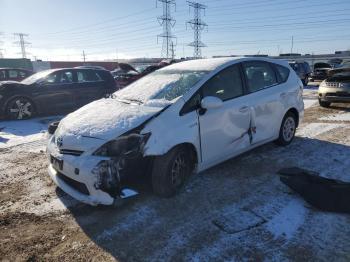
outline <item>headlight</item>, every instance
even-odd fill
[[[114,140],[110,141],[102,146],[97,150],[93,154],[93,155],[109,157],[118,157],[120,156],[131,157],[136,155],[142,151],[144,146],[152,133],[148,133],[143,135],[139,134],[133,134],[121,136]]]

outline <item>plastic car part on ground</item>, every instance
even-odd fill
[[[285,168],[278,171],[281,181],[299,194],[309,203],[315,207],[325,211],[346,213],[350,213],[350,183],[339,180],[320,177],[318,173],[295,167],[290,168]]]

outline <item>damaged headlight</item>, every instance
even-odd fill
[[[95,151],[93,155],[109,157],[118,157],[122,156],[127,157],[132,157],[138,154],[143,151],[144,146],[152,133],[142,134],[133,134],[121,136],[114,140],[112,140],[105,144]]]

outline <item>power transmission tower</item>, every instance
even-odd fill
[[[15,44],[19,45],[21,49],[22,58],[26,58],[27,56],[26,50],[26,46],[30,44],[29,42],[26,42],[24,38],[29,36],[28,34],[20,33],[15,33],[14,35],[18,37],[19,37],[19,41],[16,41]]]
[[[194,31],[194,41],[188,45],[194,47],[194,57],[197,58],[201,58],[201,47],[205,47],[206,46],[201,40],[201,32],[204,28],[208,26],[206,23],[201,20],[201,11],[205,12],[206,6],[202,4],[195,2],[187,1],[188,5],[189,3],[189,8],[193,8],[194,10],[194,19],[189,20],[186,24],[189,24]]]
[[[156,4],[157,3],[160,2],[162,3],[163,11],[163,15],[156,18],[161,26],[163,26],[163,33],[158,35],[157,38],[157,43],[159,37],[163,38],[162,49],[161,56],[166,58],[170,58],[171,50],[171,44],[173,43],[173,39],[176,38],[171,32],[171,28],[175,26],[176,20],[172,18],[171,13],[171,6],[175,7],[176,5],[175,0],[157,0]]]
[[[170,50],[171,52],[171,58],[174,59],[175,59],[175,51],[174,44],[175,43],[171,42]]]

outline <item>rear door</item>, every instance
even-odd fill
[[[253,137],[253,144],[263,142],[271,139],[277,135],[279,131],[281,122],[285,111],[283,100],[286,95],[286,86],[278,83],[277,74],[272,64],[264,61],[248,61],[242,63],[244,75],[245,77],[249,94],[247,96],[248,100],[246,105],[252,110],[252,116],[254,125],[255,125]]]
[[[239,65],[235,65],[225,68],[205,83],[200,89],[202,98],[209,96],[214,96],[220,98],[223,102],[223,106],[219,108],[206,110],[206,112],[199,114],[200,134],[201,139],[202,159],[205,165],[209,166],[222,161],[240,152],[250,146],[249,136],[248,132],[250,127],[250,115],[249,108],[245,106],[247,102],[244,93],[244,88]]]
[[[104,82],[101,77],[97,74],[95,70],[89,69],[80,69],[76,70],[77,80],[76,78],[75,95],[75,100],[78,107],[83,106],[95,100],[99,99],[103,97],[105,93],[104,86]]]
[[[42,81],[38,83],[33,94],[33,96],[45,113],[45,111],[51,112],[60,113],[68,112],[75,108],[74,93],[74,84],[73,80],[75,76],[73,70],[67,70],[57,71],[50,74]]]

